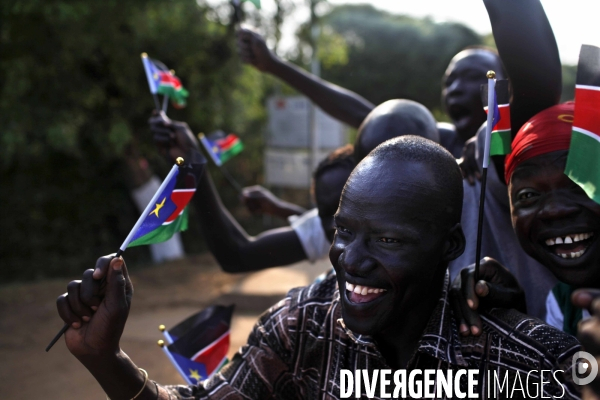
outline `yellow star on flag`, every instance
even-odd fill
[[[190,373],[189,377],[192,379],[195,379],[198,383],[201,379],[201,377],[198,371],[198,370],[189,369]]]
[[[148,215],[150,215],[155,214],[158,219],[159,217],[159,210],[163,207],[165,203],[166,197],[164,197],[161,203],[157,203],[154,210]]]

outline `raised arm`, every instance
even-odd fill
[[[201,179],[193,200],[208,247],[219,263],[224,271],[234,273],[255,271],[278,266],[287,265],[304,260],[306,256],[296,232],[290,227],[279,228],[266,231],[255,237],[248,235],[227,210],[223,204],[207,171]]]
[[[502,61],[512,85],[511,114],[511,121],[513,136],[526,121],[539,112],[559,103],[562,86],[562,76],[561,65],[556,41],[548,19],[539,0],[484,0],[491,21],[494,38]]]
[[[255,215],[270,215],[284,219],[294,215],[300,215],[307,211],[306,209],[295,204],[284,201],[280,199],[267,189],[259,185],[252,186],[243,188],[242,193],[242,200],[250,212]]]
[[[238,51],[243,61],[252,65],[260,71],[267,72],[279,78],[309,98],[329,115],[353,127],[358,128],[367,115],[375,106],[367,100],[355,93],[325,81],[288,62],[281,60],[268,49],[264,40],[259,34],[247,29],[239,29],[238,34]]]
[[[199,183],[193,200],[204,236],[210,250],[217,260],[224,271],[234,273],[256,271],[266,268],[291,264],[306,259],[306,255],[296,232],[290,227],[275,229],[264,232],[255,237],[248,235],[227,210],[222,203],[209,175],[206,170]],[[155,141],[164,154],[173,159],[180,156],[189,159],[200,152],[198,144],[187,124],[170,120],[162,115],[150,119],[150,125],[154,135]]]

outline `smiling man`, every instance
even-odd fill
[[[448,278],[446,264],[464,250],[464,239],[459,222],[462,202],[461,173],[452,155],[435,143],[419,137],[405,136],[381,144],[355,168],[344,189],[335,220],[337,227],[330,257],[337,273],[316,284],[291,290],[287,297],[263,314],[255,326],[246,344],[219,373],[199,386],[162,386],[145,377],[121,349],[119,344],[131,303],[133,288],[122,260],[106,257],[99,260],[95,270],[86,271],[83,280],[70,282],[67,293],[57,300],[59,315],[72,327],[65,334],[67,347],[95,377],[111,399],[225,399],[341,399],[342,372],[363,370],[370,376],[379,371],[440,370],[445,374],[473,369],[478,380],[476,390],[482,398],[491,373],[518,386],[512,389],[511,398],[545,397],[578,398],[570,380],[571,357],[580,347],[574,338],[515,311],[497,309],[482,316],[484,336],[460,338],[447,300]],[[467,392],[467,377],[463,374],[456,385],[463,394]],[[371,398],[385,397],[379,389],[367,396]],[[107,274],[106,290],[101,282]]]
[[[546,302],[548,323],[573,335],[577,334],[577,324],[587,312],[571,305],[571,293],[577,288],[600,288],[600,250],[598,238],[600,234],[600,205],[589,198],[583,190],[564,173],[571,138],[574,104],[566,103],[549,108],[534,116],[518,133],[513,142],[513,151],[506,161],[506,180],[509,184],[509,192],[513,225],[521,246],[528,254],[546,267],[561,281],[549,294]]]

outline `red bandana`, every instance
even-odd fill
[[[569,102],[551,107],[537,114],[529,120],[526,124],[522,126],[513,140],[511,153],[506,157],[505,164],[505,178],[508,185],[513,172],[516,167],[523,162],[537,156],[560,150],[568,150],[570,146],[573,119],[574,117],[574,102]]]

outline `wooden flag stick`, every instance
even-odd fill
[[[168,95],[164,95],[163,98],[162,108],[161,109],[165,114],[166,116],[166,112],[168,107],[169,97]]]
[[[163,182],[150,201],[123,243],[115,255],[115,258],[121,257],[134,236],[156,202],[162,192],[177,170],[179,166],[183,165],[184,161],[182,157],[178,157],[175,164]],[[69,328],[69,324],[65,323],[59,332],[54,337],[44,351],[48,352],[59,339]],[[106,280],[106,274],[101,281],[102,286]]]
[[[488,79],[488,107],[484,153],[480,196],[479,207],[478,224],[476,250],[475,271],[475,282],[479,281],[480,272],[479,274],[481,257],[482,235],[484,216],[485,196],[487,180],[487,175],[489,163],[491,134],[493,127],[493,122],[495,106],[495,71],[488,71],[486,75]]]
[[[242,188],[241,186],[225,168],[221,165],[219,168],[222,173],[231,185],[241,194],[242,192]]]

